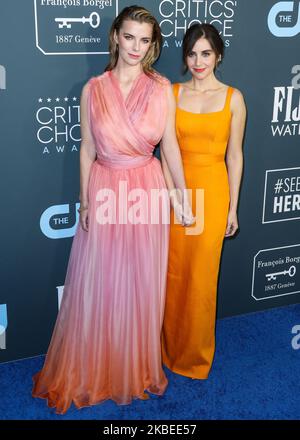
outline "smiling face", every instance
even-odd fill
[[[138,64],[143,60],[147,53],[152,43],[152,38],[153,26],[149,23],[139,23],[138,21],[130,20],[124,20],[118,34],[115,31],[114,38],[119,48],[119,57],[118,62],[122,62],[128,65],[134,66]]]
[[[217,58],[216,54],[212,48],[208,40],[202,37],[197,40],[192,49],[190,53],[187,54],[186,61],[187,66],[189,70],[194,77],[198,79],[203,79],[214,73],[214,70],[216,66]]]

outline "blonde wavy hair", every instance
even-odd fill
[[[115,31],[118,35],[124,20],[132,20],[141,23],[147,23],[151,24],[153,28],[151,45],[147,53],[141,63],[143,68],[144,72],[150,74],[155,72],[151,66],[159,57],[162,45],[162,37],[159,25],[155,17],[146,9],[136,5],[125,7],[114,20],[111,27],[109,35],[109,43],[110,59],[108,64],[105,69],[106,71],[111,70],[116,66],[119,55],[118,46],[114,39]]]

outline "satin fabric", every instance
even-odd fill
[[[186,235],[184,229],[171,222],[169,258],[167,277],[167,289],[165,313],[162,335],[162,345],[163,363],[174,372],[193,378],[204,379],[208,377],[212,365],[215,349],[215,325],[217,286],[221,251],[226,229],[229,204],[229,185],[226,165],[224,159],[229,138],[231,121],[230,102],[233,90],[230,86],[227,91],[225,105],[221,111],[204,114],[198,114],[186,111],[177,106],[176,115],[176,130],[182,157],[187,187],[193,190],[193,212],[196,213],[195,192],[196,188],[204,190],[204,231],[199,235]],[[173,88],[176,101],[178,98],[179,84],[174,84]]]
[[[88,83],[88,115],[98,157],[92,165],[89,182],[89,231],[85,232],[79,224],[73,242],[65,281],[63,298],[43,368],[34,377],[33,397],[48,398],[48,406],[55,407],[57,413],[64,414],[73,401],[78,408],[99,403],[107,399],[112,399],[118,404],[128,404],[135,398],[145,399],[149,397],[145,390],[158,395],[163,394],[167,385],[167,380],[162,368],[160,337],[164,310],[169,233],[169,224],[157,223],[133,224],[120,222],[118,215],[125,205],[124,194],[119,196],[119,182],[123,182],[128,191],[137,187],[149,194],[152,189],[166,189],[160,163],[152,154],[164,131],[167,115],[167,102],[166,93],[168,81],[157,74],[151,76],[141,73],[136,79],[125,102],[118,81],[113,72],[109,71],[97,77],[92,77]],[[99,191],[105,188],[117,195],[116,224],[99,224]],[[161,200],[161,204],[170,202]]]

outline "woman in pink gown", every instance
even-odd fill
[[[119,404],[128,404],[135,398],[145,399],[149,397],[145,390],[158,395],[163,394],[168,382],[162,368],[160,338],[164,310],[169,231],[169,221],[163,215],[164,210],[169,208],[169,198],[162,196],[159,204],[160,214],[152,223],[149,215],[158,210],[144,199],[153,189],[167,191],[160,163],[153,155],[154,146],[160,141],[177,187],[182,190],[186,187],[174,126],[175,105],[169,81],[151,69],[151,65],[159,55],[161,40],[159,27],[154,17],[145,8],[129,7],[123,10],[113,23],[110,36],[111,61],[106,71],[100,76],[91,78],[84,87],[81,100],[81,124],[82,138],[80,162],[81,169],[80,222],[73,241],[61,305],[43,369],[34,376],[33,396],[48,399],[48,406],[55,407],[57,413],[64,414],[73,402],[79,408],[112,399]],[[183,224],[188,224],[191,218],[187,208],[185,212]],[[139,199],[138,209],[133,208]]]

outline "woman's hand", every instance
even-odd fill
[[[175,215],[177,220],[180,224],[184,224],[182,223],[183,215],[183,211],[181,203],[175,202],[173,203],[172,204]]]
[[[183,213],[182,224],[184,226],[190,226],[195,223],[196,219],[193,214],[192,210],[189,204],[190,203],[188,203],[184,205]]]
[[[195,223],[195,218],[193,215],[190,205],[187,202],[185,205],[183,210],[183,208],[182,204],[177,201],[173,200],[172,206],[173,205],[174,212],[179,223],[183,226],[189,226]]]
[[[227,225],[225,235],[225,237],[229,237],[234,235],[238,229],[238,222],[237,215],[236,211],[229,211],[227,221]]]

